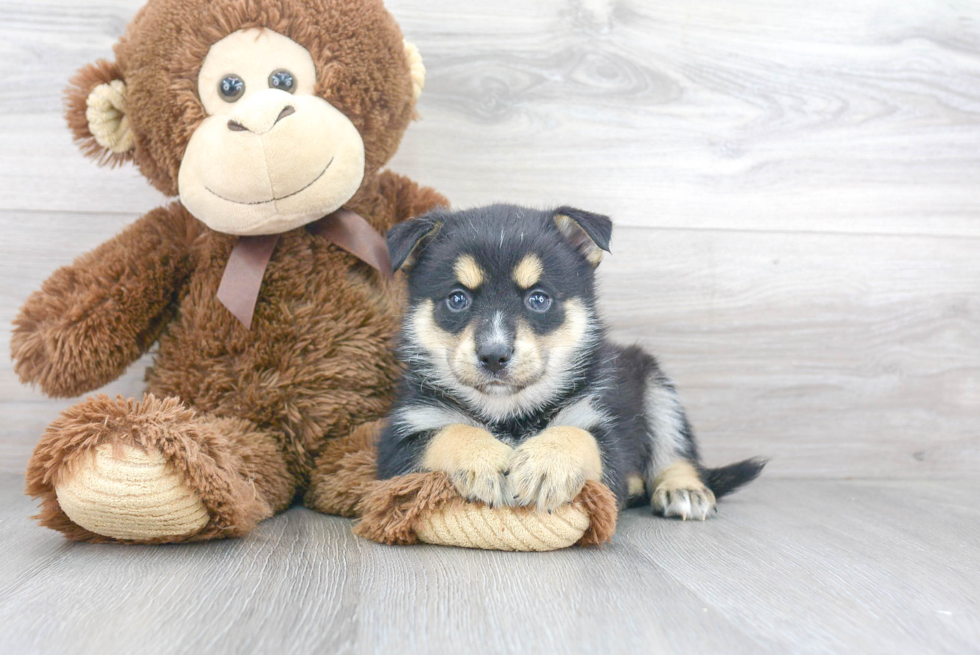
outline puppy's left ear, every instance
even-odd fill
[[[415,262],[415,252],[422,242],[431,240],[443,223],[432,216],[427,215],[397,224],[388,231],[386,238],[393,273],[403,268],[409,271]]]
[[[594,267],[600,263],[603,251],[610,252],[609,246],[612,230],[612,222],[610,217],[564,206],[555,210],[553,217],[556,225],[561,233],[586,259]]]

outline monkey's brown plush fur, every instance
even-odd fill
[[[131,541],[94,533],[73,522],[60,507],[56,487],[91,462],[95,447],[106,443],[119,451],[125,444],[160,454],[203,503],[210,520],[195,533],[134,540],[138,542],[183,541],[244,535],[260,520],[286,508],[297,498],[322,511],[352,514],[366,479],[341,489],[336,477],[338,460],[363,446],[365,463],[373,456],[360,426],[379,419],[387,409],[399,370],[389,345],[401,317],[401,286],[302,226],[283,234],[267,268],[250,330],[239,323],[215,296],[236,237],[211,230],[177,202],[150,212],[114,238],[55,273],[27,301],[15,323],[11,349],[19,377],[55,397],[73,397],[111,382],[157,341],[160,349],[147,376],[147,396],[139,400],[94,396],[68,409],[44,433],[27,470],[27,490],[42,501],[40,522],[78,541]],[[132,159],[155,188],[175,196],[181,160],[192,133],[205,116],[196,88],[197,73],[210,46],[233,31],[264,26],[290,38],[308,50],[317,66],[316,93],[342,112],[356,126],[364,142],[365,168],[361,188],[343,206],[358,213],[382,234],[392,225],[447,202],[439,193],[379,168],[393,155],[415,109],[411,77],[400,31],[379,0],[153,0],[140,11],[115,49],[116,63],[100,62],[81,70],[67,96],[67,118],[84,152],[112,165]],[[123,78],[128,89],[126,114],[135,145],[128,153],[111,152],[96,143],[85,116],[86,100],[95,85]]]

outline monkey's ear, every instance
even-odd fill
[[[134,142],[127,111],[126,85],[116,63],[100,60],[81,68],[71,80],[65,92],[65,116],[76,141],[84,154],[94,158],[101,164],[116,165],[133,159]]]
[[[409,72],[412,84],[413,101],[417,101],[425,85],[426,71],[421,55],[417,47],[413,44],[407,41],[403,41],[406,58],[409,68]]]
[[[430,216],[423,216],[394,225],[388,232],[386,237],[389,254],[392,264],[392,273],[404,268],[409,271],[416,261],[415,250],[425,241],[431,241],[443,223]]]
[[[610,252],[609,246],[612,230],[612,223],[609,217],[569,207],[564,206],[555,210],[553,217],[556,225],[561,233],[586,259],[594,267],[598,266],[602,258],[602,251]]]

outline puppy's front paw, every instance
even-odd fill
[[[513,452],[507,481],[515,503],[519,505],[536,505],[539,510],[550,511],[573,500],[581,490],[587,479],[600,480],[602,472],[601,458],[595,439],[587,432],[578,428],[566,427],[553,427],[528,440]]]
[[[468,500],[483,502],[491,506],[509,504],[505,492],[506,482],[505,475],[513,450],[510,446],[498,440],[487,431],[467,425],[452,425],[442,429],[430,442],[423,460],[423,469],[445,472],[461,496]]]
[[[503,444],[508,451],[489,452],[477,459],[472,460],[465,468],[459,468],[446,473],[461,496],[470,501],[479,501],[492,506],[509,504],[505,494],[506,482],[505,472],[511,452],[510,448]]]
[[[681,461],[668,465],[655,479],[651,502],[654,511],[666,517],[678,517],[683,520],[690,519],[704,520],[715,507],[716,501],[713,493],[702,482],[696,470],[690,463]]]

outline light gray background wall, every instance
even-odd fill
[[[419,106],[423,119],[411,127],[391,168],[444,191],[459,207],[501,199],[541,205],[571,204],[610,214],[617,223],[612,255],[601,267],[603,303],[615,338],[640,342],[657,353],[680,387],[711,465],[754,454],[772,456],[769,477],[968,477],[980,471],[980,292],[980,4],[966,1],[687,2],[519,0],[483,2],[389,0],[388,5],[424,57],[430,76]],[[0,6],[0,464],[0,470],[21,471],[44,426],[70,401],[50,400],[18,383],[8,360],[10,322],[23,301],[53,269],[108,238],[139,215],[165,201],[132,169],[102,170],[76,152],[61,116],[60,92],[75,68],[107,55],[141,0],[4,1]],[[105,390],[131,395],[140,393],[143,361]]]

